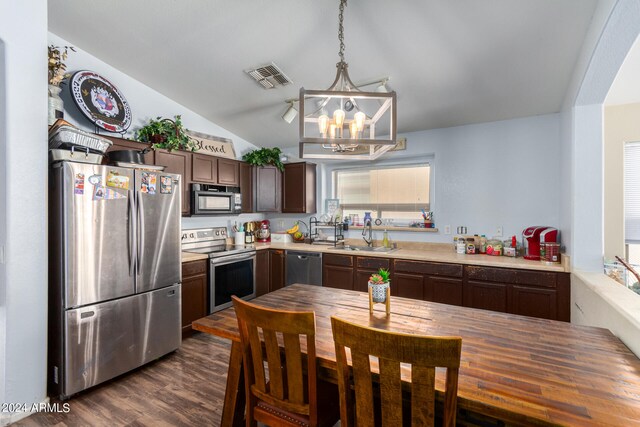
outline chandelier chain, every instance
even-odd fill
[[[338,38],[340,45],[339,55],[341,62],[344,62],[344,51],[345,47],[344,42],[344,35],[343,20],[344,8],[346,4],[347,0],[341,0],[339,10],[339,25]]]

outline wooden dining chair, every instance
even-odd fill
[[[234,296],[233,302],[239,327],[242,347],[245,384],[247,402],[245,418],[247,426],[255,426],[257,421],[272,426],[333,426],[339,419],[340,414],[337,385],[318,381],[317,374],[315,335],[315,312],[301,312],[274,310],[246,302]],[[301,337],[306,344],[306,353],[302,352]],[[265,361],[268,369],[265,373]],[[281,334],[280,341],[277,334]]]
[[[336,353],[342,427],[363,426],[373,426],[381,421],[383,426],[390,427],[407,425],[416,426],[433,426],[435,422],[435,367],[447,367],[446,376],[444,410],[441,423],[445,426],[455,426],[456,420],[457,387],[461,353],[461,337],[434,337],[396,333],[361,326],[333,317],[331,321]],[[411,364],[411,387],[408,411],[403,411],[403,399],[400,363]],[[372,374],[370,356],[378,357],[379,375]],[[379,405],[373,401],[379,389],[380,413],[376,414],[374,408]],[[349,369],[345,348],[350,348],[352,369]],[[379,386],[374,394],[374,378],[378,380]],[[355,421],[353,411],[355,399]]]

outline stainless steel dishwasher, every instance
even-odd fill
[[[322,254],[315,252],[293,251],[286,251],[286,262],[285,266],[286,270],[286,286],[296,283],[322,286]]]

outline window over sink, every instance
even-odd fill
[[[365,211],[372,212],[372,218],[411,220],[419,220],[421,210],[430,211],[431,207],[430,193],[431,167],[427,162],[419,164],[409,164],[335,170],[333,172],[334,196],[339,199],[344,215],[356,214],[362,217]]]

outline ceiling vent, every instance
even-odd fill
[[[264,88],[267,89],[271,89],[280,86],[285,86],[291,84],[292,82],[275,63],[271,62],[270,64],[265,65],[247,70],[244,71]]]

